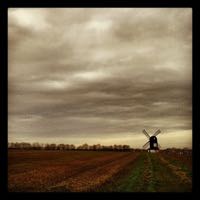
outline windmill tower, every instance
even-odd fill
[[[144,135],[148,138],[148,142],[143,145],[143,148],[146,149],[147,149],[148,146],[148,152],[157,152],[161,147],[158,143],[157,137],[156,136],[160,133],[162,132],[158,129],[151,137],[148,133],[147,133],[145,129],[143,131]]]

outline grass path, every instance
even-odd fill
[[[192,177],[188,171],[189,170],[180,163],[178,164],[180,165],[174,165],[172,161],[171,163],[171,160],[168,160],[166,159],[160,155],[158,155],[158,158],[160,162],[161,163],[169,169],[170,169],[171,173],[178,179],[179,186],[181,186],[181,191],[191,191],[192,187]],[[175,190],[178,191],[177,184],[173,187],[177,189]]]
[[[150,155],[145,153],[142,153],[138,158],[135,163],[132,164],[131,169],[129,169],[129,173],[128,173],[123,177],[122,177],[117,180],[113,180],[111,184],[105,186],[101,191],[110,192],[140,192],[144,191],[151,192],[155,191],[154,187],[153,178],[153,166],[151,160]]]
[[[126,176],[119,178],[111,183],[111,184],[106,186],[100,191],[123,192],[191,192],[191,180],[181,169],[176,167],[171,164],[166,160],[157,154],[146,153],[142,153],[131,167],[126,175]]]
[[[192,185],[190,181],[186,182],[185,183],[180,175],[180,174],[175,173],[174,168],[173,170],[172,165],[169,165],[168,162],[158,155],[156,153],[155,155],[151,155],[152,162],[154,167],[154,182],[155,190],[159,192],[190,192],[191,190],[191,185]],[[185,172],[179,171],[179,173],[183,173]]]

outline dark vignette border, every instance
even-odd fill
[[[86,195],[90,197],[97,197],[101,198],[107,195],[109,196],[126,198],[126,195],[130,196],[144,198],[142,197],[153,198],[166,198],[190,197],[193,195],[199,194],[200,182],[199,170],[200,166],[199,162],[200,146],[199,135],[198,130],[200,130],[200,124],[198,121],[200,118],[200,95],[199,93],[200,89],[198,68],[199,66],[198,48],[200,45],[200,41],[198,40],[199,30],[199,24],[200,14],[199,7],[194,2],[187,0],[98,0],[35,0],[7,0],[0,3],[0,20],[1,24],[0,33],[0,63],[1,61],[0,70],[0,87],[1,85],[0,104],[1,118],[0,125],[1,125],[0,142],[0,191],[4,193],[7,197],[15,195],[18,196],[27,197],[31,196],[34,198],[39,195],[43,197],[47,196],[51,198],[61,196],[72,197],[74,198],[80,196],[82,198]],[[193,193],[110,193],[40,193],[9,193],[7,188],[8,170],[7,171],[8,163],[7,155],[8,131],[8,90],[8,44],[7,21],[8,23],[7,12],[10,7],[14,8],[21,7],[92,7],[99,7],[97,8],[106,7],[170,7],[174,8],[185,7],[193,8],[193,62],[192,60],[193,66],[192,100],[193,112],[192,120],[193,130]]]

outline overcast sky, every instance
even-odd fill
[[[134,147],[141,147],[148,139],[141,133],[144,128],[152,135],[158,128],[162,131],[158,137],[158,141],[162,147],[191,147],[192,139],[192,25],[192,9],[188,8],[83,8],[40,8],[13,8],[8,11],[8,24],[9,50],[8,54],[9,108],[9,131],[8,136],[9,142],[37,142],[72,143],[78,145],[83,143],[94,144],[128,144]]]

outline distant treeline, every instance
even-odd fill
[[[107,146],[99,144],[90,145],[86,144],[81,145],[76,147],[75,145],[71,144],[50,144],[32,143],[21,142],[18,142],[14,143],[8,143],[8,148],[11,149],[24,149],[41,150],[93,150],[118,151],[129,151],[133,149],[128,145],[111,145]]]

